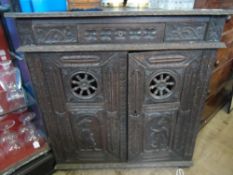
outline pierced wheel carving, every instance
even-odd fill
[[[160,73],[156,75],[152,78],[152,79],[149,85],[150,93],[155,99],[163,99],[167,98],[171,95],[173,94],[173,90],[175,86],[176,83],[174,78],[171,74],[167,73]]]
[[[95,95],[97,91],[98,85],[96,78],[91,74],[87,72],[79,72],[75,74],[71,77],[71,89],[74,95],[80,98],[85,99],[91,98]]]

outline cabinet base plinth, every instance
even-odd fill
[[[169,161],[165,162],[147,163],[106,163],[80,164],[57,164],[55,167],[56,170],[69,170],[86,169],[116,169],[135,168],[146,168],[165,167],[189,167],[193,165],[192,161]]]

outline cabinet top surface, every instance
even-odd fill
[[[224,15],[233,15],[233,10],[213,9],[204,9],[184,10],[171,10],[145,9],[139,10],[141,9],[128,9],[124,8],[126,9],[104,9],[101,11],[83,11],[67,12],[37,13],[5,13],[5,17],[22,18],[56,18],[77,17],[105,17],[124,16],[193,16]]]

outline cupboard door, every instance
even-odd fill
[[[167,160],[171,161],[189,159],[191,158],[193,146],[192,145],[195,135],[195,129],[200,108],[200,103],[203,102],[203,95],[205,91],[206,83],[204,79],[208,66],[209,58],[202,58],[202,51],[197,50],[195,51],[165,51],[138,53],[133,53],[129,54],[128,93],[129,97],[128,106],[128,153],[129,161],[136,161],[149,162]]]
[[[56,123],[55,127],[57,130],[57,140],[54,140],[54,146],[58,148],[57,155],[62,159],[59,163],[66,162],[94,163],[97,162],[119,162],[125,160],[126,152],[126,104],[127,54],[119,52],[92,52],[90,53],[84,52],[82,53],[42,54],[41,57],[43,68],[53,110],[53,121],[47,121]],[[53,135],[56,133],[49,133]]]

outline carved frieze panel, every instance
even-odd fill
[[[49,24],[32,24],[32,30],[34,35],[35,41],[38,44],[58,44],[73,43],[77,43],[78,39],[77,36],[77,29],[76,25],[68,24],[56,24],[50,23],[52,24],[47,23]]]
[[[207,24],[208,23],[168,23],[166,24],[165,41],[197,41],[204,40]]]
[[[226,21],[225,17],[215,17],[211,18],[209,23],[208,30],[206,38],[207,41],[212,41],[217,42],[215,41],[220,41],[224,27],[225,19]]]
[[[18,30],[20,41],[21,43],[19,44],[24,45],[29,45],[34,44],[34,38],[31,26],[32,26],[32,22],[30,21],[18,21],[17,24]]]
[[[164,31],[165,25],[161,23],[162,24],[152,24],[145,23],[141,24],[106,24],[102,25],[98,24],[89,24],[81,25],[79,28],[79,34],[78,34],[80,41],[80,43],[119,43],[124,42],[122,43],[139,42],[162,42],[163,40]]]
[[[210,19],[205,18],[202,20],[201,18],[197,18],[190,21],[185,18],[172,18],[168,19],[162,18],[158,18],[158,23],[151,19],[147,20],[140,18],[135,18],[131,21],[118,18],[111,21],[108,19],[102,23],[96,19],[92,19],[88,21],[82,20],[71,20],[67,21],[61,20],[49,20],[43,21],[38,19],[32,20],[18,20],[19,32],[22,45],[48,45],[57,44],[59,45],[68,44],[72,45],[77,44],[92,44],[123,43],[157,43],[181,41],[219,41],[221,34],[225,18],[221,17],[215,17]]]

